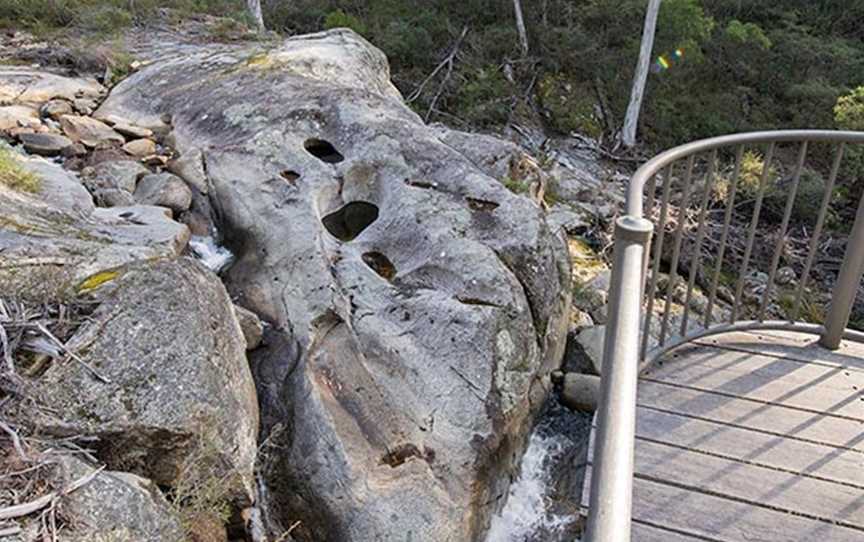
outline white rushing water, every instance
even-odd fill
[[[224,269],[234,261],[234,255],[226,248],[217,244],[216,240],[211,236],[192,236],[189,243],[190,248],[195,255],[205,266],[218,273]]]
[[[531,436],[521,464],[521,472],[516,481],[511,484],[507,500],[501,512],[493,517],[485,542],[521,542],[546,541],[565,530],[575,518],[553,514],[548,506],[547,497],[550,491],[550,478],[549,465],[556,455],[560,455],[570,441],[563,435],[542,435],[536,430]]]

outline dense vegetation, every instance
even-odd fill
[[[621,124],[629,93],[647,0],[539,0],[523,3],[530,46],[528,56],[520,51],[511,0],[432,0],[414,3],[403,0],[263,0],[265,20],[270,29],[291,34],[345,25],[355,29],[385,51],[391,59],[395,81],[417,110],[431,119],[465,127],[489,127],[513,120],[527,123],[541,118],[548,129],[565,133],[575,131],[609,140]],[[784,0],[664,0],[654,50],[658,60],[649,80],[641,127],[641,140],[653,146],[666,146],[699,137],[740,130],[801,127],[858,127],[864,126],[864,91],[852,94],[864,81],[864,0]],[[243,0],[0,0],[0,19],[8,25],[25,25],[38,30],[71,26],[94,30],[120,28],[152,14],[157,6],[169,6],[181,11],[223,14],[244,18]],[[426,79],[455,48],[453,62]]]

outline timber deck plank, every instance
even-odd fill
[[[733,333],[679,348],[642,376],[638,395],[632,541],[637,542],[705,540],[710,542],[823,540],[830,541],[864,540],[864,399],[864,363],[850,354],[864,356],[864,346],[844,344],[840,353],[827,353],[805,335],[781,332],[764,333]],[[582,510],[588,509],[591,469],[589,464],[583,492]]]

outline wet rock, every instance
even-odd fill
[[[40,114],[44,117],[50,118],[54,120],[59,120],[62,116],[72,114],[73,110],[71,103],[65,100],[57,99],[46,102],[40,109]]]
[[[271,323],[265,344],[252,353],[267,435],[278,423],[287,429],[274,439],[277,450],[263,467],[269,487],[267,516],[288,528],[295,517],[305,518],[292,535],[299,540],[396,540],[408,533],[416,540],[472,540],[482,536],[524,448],[532,419],[550,389],[549,373],[560,364],[569,317],[570,270],[563,239],[551,230],[539,205],[511,192],[472,159],[483,152],[449,145],[404,104],[390,80],[385,57],[352,31],[340,30],[289,39],[271,50],[246,59],[205,48],[146,66],[116,87],[96,115],[119,115],[147,127],[147,119],[171,117],[175,145],[181,156],[202,149],[210,197],[219,213],[228,243],[239,259],[224,275],[237,301]]]
[[[188,186],[178,176],[168,173],[150,174],[141,178],[134,192],[135,200],[142,204],[166,207],[178,213],[188,210],[192,202],[192,195]]]
[[[169,504],[152,481],[129,473],[108,470],[101,472],[87,484],[61,498],[59,502],[65,517],[73,519],[63,532],[62,540],[69,542],[83,542],[117,540],[133,540],[143,542],[156,542],[184,540],[184,534],[179,522]],[[60,456],[58,460],[59,474],[56,486],[63,487],[93,472],[97,468],[73,456]]]
[[[68,138],[58,134],[42,133],[25,133],[18,136],[25,150],[31,153],[43,156],[55,156],[61,154],[67,148],[74,143]]]
[[[122,136],[105,124],[97,120],[90,117],[71,115],[65,115],[60,118],[60,123],[63,131],[72,141],[81,143],[88,147],[93,148],[116,144],[122,144],[126,141]]]
[[[34,124],[39,125],[39,116],[37,111],[33,108],[21,105],[9,105],[0,107],[0,131],[7,132],[12,129],[24,126],[31,126]]]
[[[253,468],[257,445],[258,411],[255,391],[245,354],[245,342],[228,295],[218,277],[191,259],[138,261],[89,278],[78,289],[99,304],[93,313],[69,340],[66,347],[77,352],[83,363],[54,363],[33,385],[34,396],[54,407],[56,415],[37,416],[35,422],[41,431],[55,435],[99,436],[96,454],[112,468],[120,467],[170,487],[178,482],[186,457],[202,457],[199,476],[220,483],[237,502],[251,502],[253,493]]]
[[[127,143],[121,148],[128,154],[137,157],[142,157],[150,155],[156,152],[156,146],[155,142],[149,139],[137,139]]]
[[[583,412],[593,412],[596,408],[600,399],[601,385],[600,377],[595,375],[568,373],[563,378],[561,393],[561,400],[564,405],[571,409]]]
[[[259,317],[253,312],[238,305],[235,305],[235,310],[247,345],[246,350],[253,350],[261,344],[264,330],[263,325]]]

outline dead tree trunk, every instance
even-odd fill
[[[265,29],[260,1],[261,0],[247,0],[247,4],[248,10],[256,25],[259,31],[263,32]]]
[[[622,131],[621,143],[628,148],[635,145],[637,128],[648,74],[650,66],[657,21],[660,7],[662,0],[650,0],[645,20],[639,57],[633,82],[630,99]]]
[[[523,56],[527,56],[529,49],[527,34],[520,0],[514,0],[514,9],[515,13],[517,30],[519,35],[520,45],[523,55]]]

